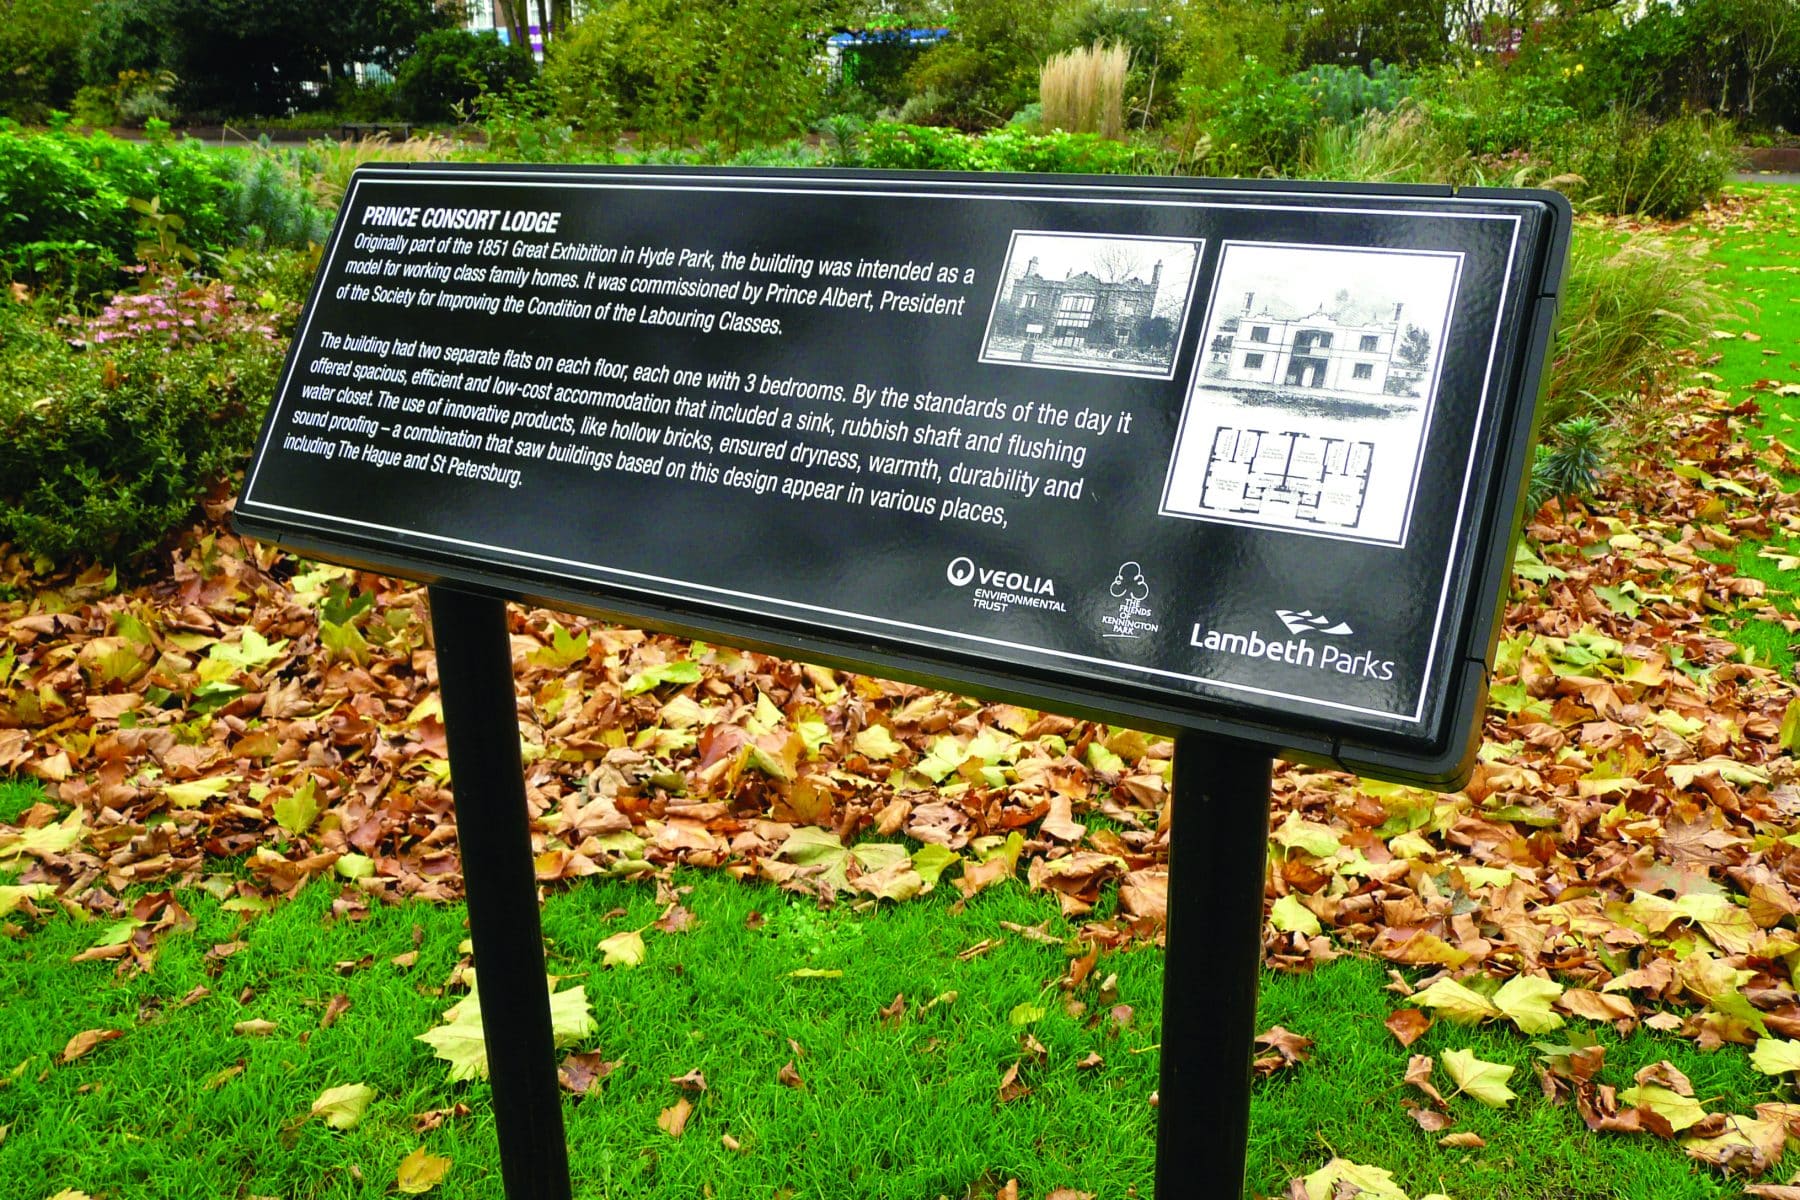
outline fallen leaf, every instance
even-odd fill
[[[677,1100],[675,1104],[662,1111],[657,1118],[657,1125],[672,1138],[680,1138],[684,1132],[693,1105],[683,1096]]]
[[[449,1158],[430,1155],[422,1144],[409,1153],[401,1162],[397,1170],[396,1185],[398,1191],[404,1194],[421,1194],[430,1190],[443,1180],[453,1163]]]
[[[1404,1008],[1393,1011],[1383,1023],[1404,1049],[1409,1047],[1430,1028],[1433,1022],[1429,1014],[1413,1009]]]
[[[329,1127],[340,1130],[349,1130],[359,1123],[376,1094],[373,1089],[363,1084],[350,1084],[327,1089],[311,1104],[310,1115],[321,1119]]]
[[[1504,1107],[1517,1097],[1506,1084],[1516,1067],[1483,1061],[1467,1050],[1450,1050],[1442,1056],[1443,1065],[1455,1084],[1457,1093],[1465,1094],[1490,1107]]]
[[[70,1038],[58,1058],[58,1062],[66,1064],[82,1057],[104,1042],[122,1037],[122,1031],[106,1029],[89,1029],[80,1032]]]

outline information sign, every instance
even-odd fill
[[[436,165],[360,169],[351,183],[236,512],[243,530],[320,556],[1116,720],[1155,730],[1200,730],[1381,777],[1445,783],[1469,768],[1569,220],[1554,193],[1014,176]]]

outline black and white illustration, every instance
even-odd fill
[[[1285,529],[1323,536],[1404,545],[1461,266],[1461,254],[1227,241],[1210,303],[1199,362],[1184,410],[1161,504],[1163,515]]]
[[[983,344],[982,361],[1032,367],[1171,379],[1190,303],[1202,240],[1017,231],[1013,235]]]

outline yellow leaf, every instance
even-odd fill
[[[1699,925],[1720,948],[1731,954],[1743,954],[1749,952],[1755,931],[1755,925],[1748,911],[1734,903],[1728,896],[1688,892],[1673,902],[1676,909]]]
[[[0,886],[0,918],[8,915],[16,909],[23,901],[45,899],[55,894],[54,885],[40,883],[18,886]]]
[[[312,1103],[310,1115],[321,1118],[329,1127],[347,1131],[359,1123],[376,1094],[373,1089],[363,1084],[352,1084],[328,1089]]]
[[[397,1172],[397,1191],[406,1194],[420,1194],[430,1190],[443,1180],[452,1164],[449,1158],[429,1155],[422,1144],[408,1154],[400,1163]]]
[[[1500,1017],[1502,1012],[1491,1001],[1454,980],[1443,978],[1409,998],[1409,1003],[1437,1010],[1440,1015],[1454,1022],[1468,1024]]]
[[[485,1041],[477,1010],[477,1017],[474,1021],[453,1020],[432,1028],[415,1038],[433,1047],[435,1056],[450,1063],[450,1081],[486,1078],[488,1071]]]
[[[1335,1158],[1319,1170],[1301,1180],[1307,1200],[1332,1200],[1343,1192],[1338,1185],[1345,1184],[1355,1190],[1349,1193],[1372,1200],[1407,1200],[1406,1196],[1394,1182],[1391,1173],[1385,1169],[1356,1163],[1346,1159]]]
[[[603,965],[620,969],[630,969],[642,964],[646,956],[646,947],[639,932],[627,930],[603,940],[599,946],[603,953]]]
[[[1800,1042],[1779,1038],[1769,1037],[1759,1039],[1750,1055],[1751,1065],[1760,1072],[1771,1076],[1792,1072],[1800,1071]]]
[[[1337,834],[1327,826],[1301,819],[1296,812],[1290,812],[1282,825],[1272,832],[1271,839],[1288,849],[1299,849],[1317,858],[1325,858],[1337,852],[1342,847]]]
[[[64,853],[79,840],[84,829],[82,809],[73,809],[60,823],[27,830],[17,839],[0,848],[0,861],[26,854],[44,856]]]
[[[858,752],[871,759],[884,760],[892,757],[903,749],[902,744],[895,740],[886,726],[872,725],[863,729],[856,734],[853,744]]]
[[[1669,1088],[1654,1084],[1641,1084],[1619,1091],[1619,1098],[1627,1104],[1648,1109],[1664,1117],[1676,1132],[1684,1130],[1704,1119],[1706,1114],[1699,1101],[1691,1096],[1683,1095]]]
[[[240,780],[240,776],[233,774],[224,774],[165,786],[163,792],[172,805],[182,808],[192,808],[200,806],[208,799],[217,797],[228,791],[232,784]]]
[[[1283,932],[1298,932],[1308,936],[1317,936],[1323,931],[1317,916],[1304,906],[1296,894],[1290,892],[1272,904],[1270,919],[1275,928]]]
[[[1507,1085],[1507,1081],[1515,1071],[1514,1067],[1480,1060],[1469,1050],[1451,1050],[1440,1057],[1445,1069],[1457,1086],[1456,1090],[1490,1107],[1504,1107],[1517,1097]]]
[[[1564,1018],[1551,1011],[1551,1006],[1564,992],[1563,986],[1547,979],[1529,976],[1515,976],[1500,987],[1493,996],[1493,1002],[1505,1017],[1510,1020],[1524,1033],[1533,1034],[1547,1033],[1564,1025]]]
[[[565,1047],[579,1042],[594,1033],[598,1026],[589,1010],[584,984],[573,988],[550,994],[550,1004],[554,1044],[559,1047]]]

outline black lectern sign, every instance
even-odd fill
[[[1245,1150],[1271,754],[1338,763],[1364,774],[1442,785],[1471,765],[1569,223],[1568,204],[1548,192],[882,173],[427,166],[362,169],[353,179],[236,511],[241,529],[310,554],[429,581],[473,940],[489,1004],[512,1015],[486,1030],[507,1195],[569,1196],[502,598],[520,598],[1176,734],[1157,1194],[1235,1195]]]
[[[237,512],[245,530],[334,557],[544,598],[661,628],[689,630],[1169,730],[1198,727],[1375,775],[1443,782],[1467,769],[1508,545],[1565,209],[1544,192],[1374,193],[1179,181],[592,170],[379,169],[356,175]]]

